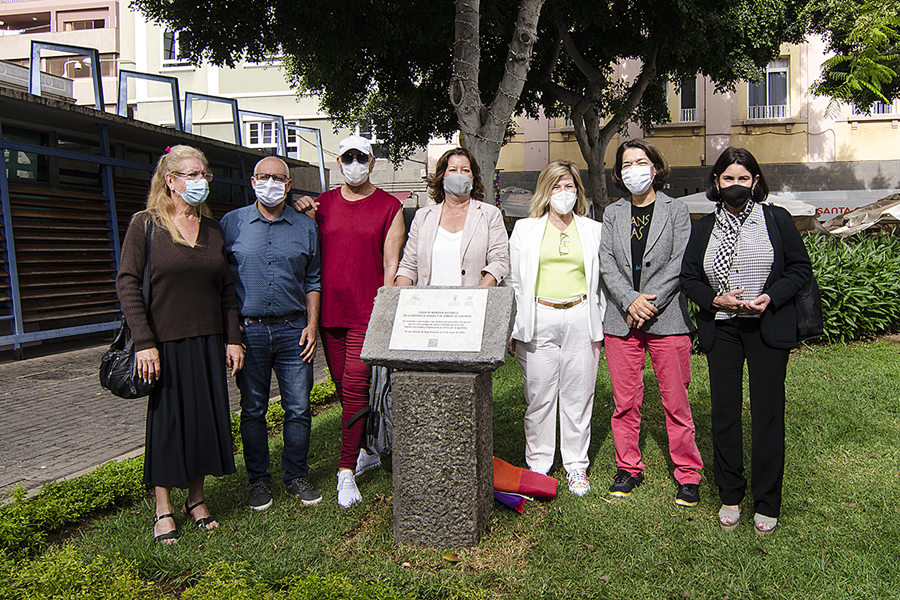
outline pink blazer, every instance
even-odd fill
[[[490,273],[500,284],[509,272],[509,254],[508,239],[501,211],[493,205],[470,199],[462,236],[460,261],[462,287],[476,287],[485,273]],[[441,214],[441,203],[424,207],[417,211],[412,223],[402,259],[397,270],[397,276],[406,276],[416,285],[429,286],[433,249]]]

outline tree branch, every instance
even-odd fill
[[[655,44],[646,58],[640,75],[631,86],[623,106],[612,117],[601,130],[601,137],[612,137],[632,114],[642,98],[644,93],[656,75],[659,45]]]
[[[567,28],[564,28],[561,24],[556,27],[558,27],[564,47],[578,69],[582,72],[589,82],[597,84],[603,81],[604,77],[602,73],[587,61],[577,48]]]

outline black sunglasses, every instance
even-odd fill
[[[354,157],[359,164],[367,164],[369,161],[369,155],[364,153],[359,153],[355,156],[349,152],[345,152],[347,153],[342,154],[340,158],[343,164],[348,165],[352,163],[354,159]]]

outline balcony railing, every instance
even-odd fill
[[[692,122],[696,121],[696,108],[681,108],[680,111],[680,122]]]
[[[871,112],[860,111],[854,106],[852,109],[852,115],[865,115],[869,114],[873,116],[880,115],[896,115],[900,114],[900,102],[896,101],[889,103],[884,103],[880,101],[876,101],[871,108]]]
[[[789,105],[758,105],[749,107],[749,119],[766,119],[787,118],[789,111]]]

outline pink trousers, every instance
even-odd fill
[[[616,408],[610,421],[614,439],[617,468],[636,475],[644,471],[639,444],[641,415],[644,387],[643,380],[645,353],[649,352],[654,372],[657,378],[666,420],[670,456],[675,468],[674,476],[679,484],[698,484],[701,478],[699,471],[704,465],[695,441],[695,429],[689,404],[688,389],[690,378],[691,339],[689,335],[660,336],[632,328],[626,337],[605,335],[606,356]]]
[[[345,425],[358,412],[368,406],[371,367],[361,362],[360,355],[367,329],[329,328],[320,328],[326,359],[342,408],[341,426],[342,436],[342,443],[339,469],[355,469],[360,449],[365,444],[366,418],[360,418],[349,428]]]

